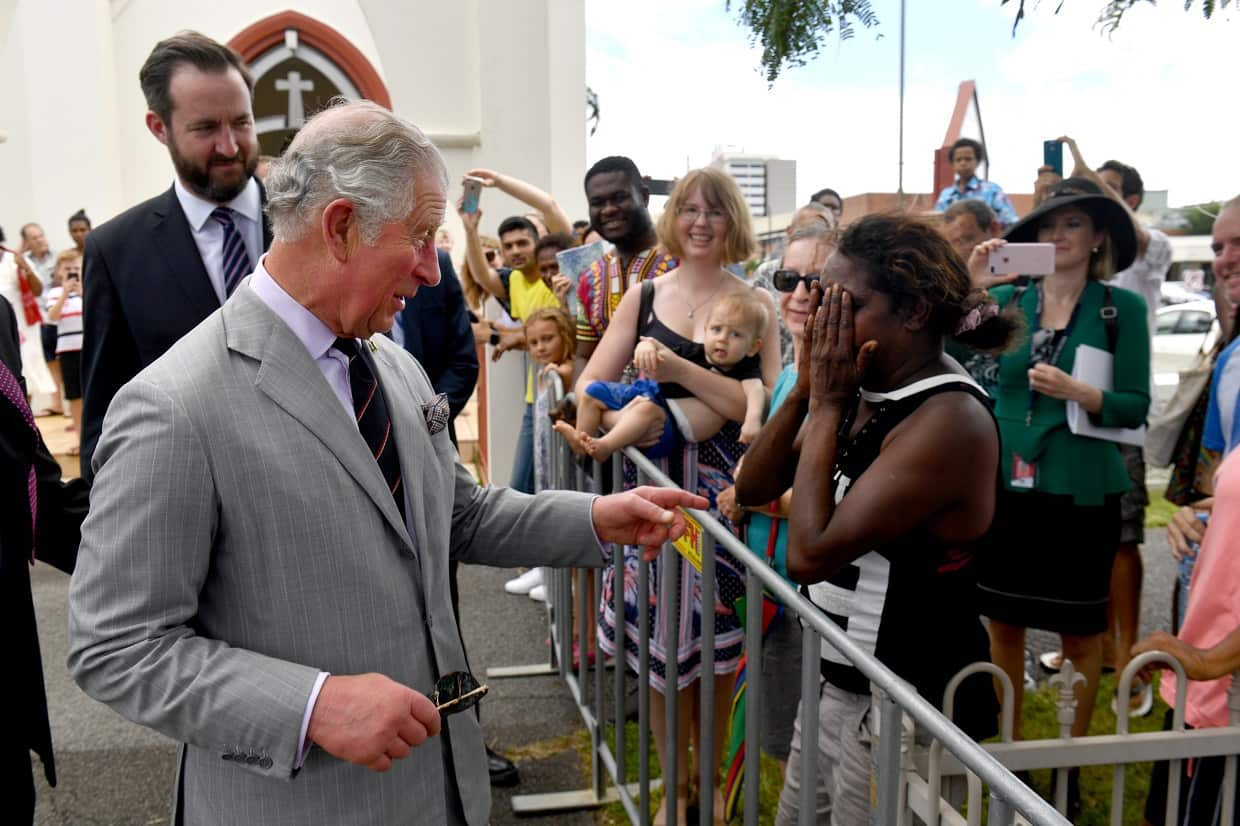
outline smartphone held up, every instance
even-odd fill
[[[1063,143],[1058,140],[1046,140],[1044,143],[1044,154],[1043,165],[1049,168],[1057,175],[1063,177]]]
[[[1007,243],[989,252],[988,268],[991,275],[1012,274],[1032,276],[1044,276],[1055,272],[1055,245],[1051,243]]]
[[[467,176],[464,180],[464,193],[462,207],[462,211],[471,214],[477,212],[479,208],[480,196],[483,183],[481,179],[474,177]]]

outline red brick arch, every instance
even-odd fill
[[[267,17],[252,24],[233,37],[228,43],[247,63],[251,63],[269,49],[283,42],[285,31],[290,28],[298,30],[300,41],[320,51],[336,64],[352,80],[363,97],[390,109],[391,99],[387,88],[370,62],[356,47],[333,28],[322,22],[289,9]]]

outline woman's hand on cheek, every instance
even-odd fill
[[[802,344],[797,365],[797,378],[790,396],[806,401],[810,396],[811,384],[811,355],[815,340],[814,331],[816,316],[823,299],[823,292],[820,281],[810,290],[810,299],[807,318],[804,324]]]
[[[824,406],[843,407],[856,392],[878,346],[878,341],[869,340],[854,352],[851,296],[839,285],[831,285],[818,311],[813,317],[812,346],[808,337],[802,349],[810,352],[810,406]]]

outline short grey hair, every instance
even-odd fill
[[[791,244],[803,240],[810,240],[818,244],[829,244],[834,245],[838,242],[839,231],[833,227],[829,227],[821,222],[816,221],[799,228],[792,234],[787,243]]]
[[[434,174],[446,188],[448,174],[441,154],[420,129],[411,122],[370,101],[346,101],[338,98],[309,120],[281,157],[272,163],[266,182],[267,206],[275,240],[283,242],[298,241],[310,227],[314,216],[331,201],[344,197],[354,204],[360,237],[366,245],[374,244],[385,225],[408,218],[414,207],[413,180],[421,175]]]

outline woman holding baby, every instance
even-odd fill
[[[709,499],[714,509],[716,494],[732,484],[731,472],[742,454],[739,423],[745,421],[748,400],[741,381],[714,366],[720,353],[708,354],[705,343],[719,338],[709,322],[716,304],[740,292],[745,300],[756,297],[764,311],[765,331],[748,349],[754,349],[763,386],[772,387],[781,368],[776,315],[768,294],[753,289],[723,267],[748,258],[756,248],[748,208],[735,182],[719,169],[693,170],[679,180],[656,227],[661,243],[680,260],[679,268],[626,292],[604,336],[576,384],[576,398],[584,399],[592,382],[616,382],[643,342],[642,372],[666,399],[686,400],[691,414],[671,414],[680,436],[667,456],[669,476]],[[679,604],[692,607],[682,611],[677,651],[665,650],[664,624],[671,619],[658,606],[659,561],[652,563],[650,595],[636,594],[638,551],[631,548],[625,559],[625,617],[614,616],[612,568],[605,571],[600,644],[609,654],[622,646],[632,668],[637,669],[638,610],[651,611],[650,669],[653,725],[658,747],[663,748],[664,695],[674,674],[680,744],[693,741],[700,757],[700,728],[694,702],[701,673],[701,574],[681,559]],[[732,681],[743,645],[743,629],[736,615],[726,606],[744,593],[742,569],[723,552],[716,550],[716,605],[704,614],[715,630],[715,738],[715,754],[705,756],[718,771]],[[668,777],[663,807],[655,822],[666,820],[668,806],[676,805],[677,821],[683,823],[691,774],[686,760],[680,759],[674,785]],[[699,404],[727,423],[718,432],[699,442],[683,438],[704,422],[691,411]],[[723,809],[716,775],[714,817],[721,820]],[[645,441],[657,441],[667,422],[660,420]],[[584,439],[579,436],[574,447],[582,451]]]

